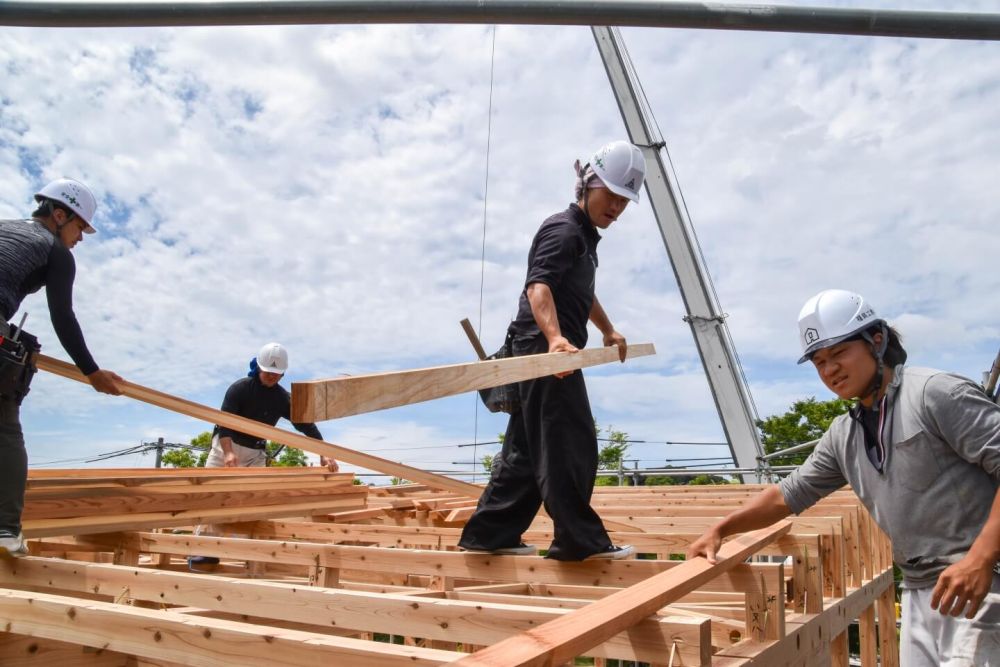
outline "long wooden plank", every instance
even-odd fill
[[[401,371],[394,371],[292,383],[291,415],[294,422],[314,422],[406,405],[612,362],[620,360],[617,346],[581,350],[575,353],[560,352]],[[627,359],[655,354],[653,343],[628,345]]]
[[[130,513],[119,515],[101,515],[52,519],[42,519],[24,520],[22,528],[25,538],[35,538],[102,533],[117,531],[147,530],[153,528],[188,526],[205,523],[211,524],[229,521],[247,521],[274,518],[307,516],[359,504],[364,498],[346,495],[341,499],[313,500],[302,503],[289,503],[278,505],[238,508],[230,507],[172,512]]]
[[[489,645],[567,613],[561,609],[523,605],[526,596],[513,597],[505,604],[489,604],[443,599],[425,599],[416,604],[411,596],[371,593],[147,569],[104,564],[94,564],[30,557],[22,559],[0,559],[0,585],[43,587],[61,595],[76,592],[118,597],[126,590],[130,600],[191,607],[263,619],[273,619],[320,627],[379,632],[391,629],[392,634],[481,645]],[[595,656],[651,662],[658,659],[664,644],[676,640],[685,665],[700,656],[700,645],[710,643],[707,619],[650,617],[593,650]]]
[[[264,424],[259,422],[215,409],[130,382],[124,381],[118,383],[125,396],[191,417],[237,430],[241,432],[335,459],[377,472],[424,483],[432,487],[446,490],[472,498],[478,498],[482,491],[481,487],[367,454]],[[89,384],[85,376],[72,364],[43,355],[39,355],[37,361],[38,368],[66,378]]]
[[[77,543],[104,545],[107,550],[126,550],[151,554],[202,555],[256,562],[291,565],[320,566],[360,572],[452,577],[456,579],[501,582],[532,582],[550,584],[623,587],[639,584],[665,571],[677,569],[686,564],[679,561],[640,560],[564,562],[533,556],[499,556],[449,551],[431,551],[251,539],[215,536],[159,533],[126,533],[76,537]],[[721,592],[744,591],[755,586],[760,572],[771,572],[775,564],[750,564],[743,566],[733,565],[702,583],[703,590]]]
[[[692,559],[676,567],[533,629],[458,660],[453,664],[468,667],[500,667],[560,665],[649,616],[667,604],[741,563],[762,546],[790,532],[789,522],[780,522],[768,528],[739,536],[720,547],[717,564],[711,564],[703,557]],[[712,657],[708,653],[701,664],[708,664]]]
[[[121,652],[154,660],[163,660],[196,667],[239,665],[243,667],[299,667],[303,665],[341,664],[362,667],[384,667],[392,665],[432,666],[450,662],[456,654],[447,651],[364,641],[309,632],[271,628],[224,620],[190,616],[170,611],[161,611],[49,594],[0,589],[0,623],[11,633],[53,639]]]

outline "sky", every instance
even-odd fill
[[[96,362],[131,381],[215,407],[263,343],[277,340],[289,349],[291,365],[284,382],[465,362],[476,358],[458,322],[469,316],[489,351],[499,347],[523,285],[528,247],[540,222],[572,201],[573,161],[627,134],[588,27],[491,26],[334,26],[74,29],[0,28],[0,219],[28,216],[34,191],[62,175],[88,183],[99,200],[95,234],[76,247],[75,309]],[[861,292],[902,333],[912,363],[945,369],[979,380],[997,354],[1000,239],[993,228],[1000,219],[1000,45],[986,42],[628,28],[622,34],[662,135],[760,417],[781,413],[802,397],[832,398],[809,366],[798,366],[797,314],[804,301],[822,289],[837,287]],[[645,194],[603,236],[596,292],[618,330],[632,342],[655,342],[658,355],[585,372],[598,425],[628,433],[640,468],[728,455],[724,437],[660,234]],[[211,425],[39,372],[21,413],[32,467],[86,466],[93,457],[158,439],[185,443]],[[327,441],[432,471],[472,470],[481,456],[497,452],[496,440],[506,423],[466,395],[318,424]],[[46,354],[67,359],[50,327],[43,290],[21,305]],[[885,8],[998,11],[993,2],[879,2]],[[133,455],[99,465],[151,467],[154,457]]]

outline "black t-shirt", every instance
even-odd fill
[[[253,377],[244,377],[233,383],[226,392],[221,410],[273,426],[282,418],[290,420],[290,393],[279,385],[267,387],[260,382],[259,377],[256,373]],[[254,436],[221,426],[216,426],[219,437],[230,437],[237,444],[248,447],[261,448],[261,440]],[[322,439],[320,432],[314,423],[293,423],[294,428],[311,438]]]
[[[518,312],[509,329],[516,337],[527,338],[538,336],[541,332],[535,320],[526,293],[527,287],[534,283],[545,283],[552,292],[562,335],[577,348],[584,348],[588,339],[587,325],[594,299],[596,271],[598,266],[597,245],[601,237],[585,213],[575,204],[571,204],[566,210],[556,214],[544,221],[535,236],[528,255],[528,265],[525,287],[520,296]]]

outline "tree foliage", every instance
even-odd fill
[[[270,465],[277,467],[305,467],[309,465],[307,457],[304,451],[300,449],[289,447],[285,447],[279,451],[277,458],[273,458],[278,450],[282,447],[279,443],[272,441],[268,441],[266,448],[268,457],[273,459]]]
[[[204,467],[206,462],[211,445],[212,435],[211,431],[205,431],[190,439],[190,445],[197,449],[173,449],[164,453],[161,460],[162,465],[178,468]]]
[[[622,466],[623,461],[629,447],[628,433],[621,431],[616,431],[613,426],[609,426],[606,430],[608,441],[599,448],[598,467],[602,470],[619,470]],[[599,437],[602,430],[595,421],[595,429]]]
[[[776,415],[757,421],[757,426],[761,433],[765,452],[769,454],[817,439],[828,429],[834,418],[847,412],[850,408],[851,402],[839,398],[826,401],[818,401],[814,396],[807,399],[796,401],[784,414]],[[781,459],[780,464],[802,464],[809,452],[800,452]]]

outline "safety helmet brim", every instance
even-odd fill
[[[796,364],[802,364],[811,360],[811,358],[817,351],[831,347],[859,335],[859,331],[855,331],[841,336],[816,342],[807,348]]]
[[[604,187],[615,194],[626,198],[634,203],[638,203],[640,200],[639,192],[633,192],[628,189],[608,182],[601,178],[598,173],[597,177]]]

